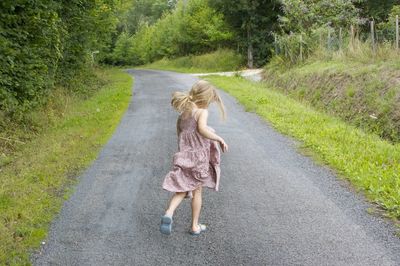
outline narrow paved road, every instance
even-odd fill
[[[162,179],[171,166],[172,155],[176,150],[175,122],[177,115],[169,105],[171,93],[175,90],[186,90],[197,79],[193,76],[168,72],[145,70],[131,70],[131,74],[135,76],[134,94],[132,102],[115,133],[93,164],[81,177],[75,193],[64,205],[61,214],[53,223],[46,244],[41,251],[33,256],[32,260],[35,265],[299,265],[400,265],[400,240],[394,236],[394,227],[382,220],[366,213],[367,203],[348,189],[326,168],[316,165],[311,159],[301,155],[296,150],[296,143],[278,133],[254,114],[245,112],[232,97],[221,92],[228,111],[228,121],[220,124],[216,109],[211,110],[210,123],[230,144],[230,152],[223,155],[221,189],[218,193],[205,190],[202,222],[208,224],[209,231],[198,237],[192,237],[187,232],[190,220],[190,204],[186,199],[176,213],[173,235],[167,236],[159,234],[160,217],[170,195],[161,188]]]

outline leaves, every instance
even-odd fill
[[[17,119],[30,110],[44,103],[49,92],[56,83],[64,86],[70,84],[72,79],[89,67],[91,63],[90,52],[98,49],[102,57],[111,44],[111,36],[115,28],[117,21],[115,14],[116,6],[112,0],[85,1],[81,0],[62,1],[50,0],[33,0],[31,1],[2,1],[0,5],[1,10],[0,21],[0,110],[7,115]]]
[[[141,24],[137,27],[135,34],[132,35],[128,32],[124,32],[119,35],[111,59],[115,64],[129,64],[138,65],[148,63],[164,57],[172,57],[203,53],[215,50],[233,38],[233,34],[225,23],[223,15],[212,8],[205,1],[199,0],[191,0],[186,3],[179,2],[171,12],[164,12],[161,18],[154,23],[150,25],[148,21],[143,20]]]

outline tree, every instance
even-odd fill
[[[114,0],[99,0],[93,1],[71,0],[63,0],[60,12],[60,16],[64,33],[62,36],[63,49],[57,79],[64,84],[68,84],[68,80],[82,72],[88,66],[92,63],[91,54],[93,51],[100,50],[100,57],[104,56],[111,44],[111,39],[112,33],[115,28],[118,21],[115,16],[115,5]]]
[[[358,24],[358,11],[354,4],[355,0],[282,0],[282,6],[283,14],[279,18],[281,30],[285,33],[308,33],[320,27],[346,27],[352,24]]]
[[[355,2],[356,7],[360,9],[361,13],[361,17],[370,20],[375,20],[377,23],[386,21],[391,10],[394,5],[396,5],[400,4],[399,0],[378,0],[380,1],[372,0],[363,0],[356,3]]]
[[[271,33],[277,29],[278,24],[277,22],[279,13],[281,15],[281,5],[279,0],[240,0],[236,1],[224,0],[214,0],[210,1],[210,4],[223,14],[231,28],[236,32],[236,44],[247,48],[248,67],[252,68],[255,65],[263,65],[269,57],[273,41],[273,36]]]
[[[161,18],[164,12],[170,11],[174,8],[176,4],[176,0],[133,0],[130,7],[127,11],[124,17],[123,23],[127,29],[123,29],[130,34],[135,34],[143,23],[150,25],[154,24],[157,20]]]
[[[277,46],[284,51],[283,57],[290,63],[294,64],[308,56],[320,46],[322,42],[321,40],[323,35],[330,36],[335,33],[334,29],[347,28],[351,25],[359,24],[360,20],[358,15],[359,11],[354,4],[356,0],[282,0],[282,6],[283,14],[279,17],[280,29],[276,34],[278,42]],[[332,44],[330,38],[329,40],[329,48]]]
[[[33,108],[45,102],[47,96],[56,83],[66,88],[79,75],[85,70],[90,71],[92,51],[99,50],[101,55],[106,53],[110,46],[112,33],[115,28],[117,20],[115,13],[116,0],[23,0],[17,1],[5,0],[0,2],[1,15],[0,20],[0,116],[12,117],[16,119]]]
[[[203,53],[213,51],[221,46],[225,46],[233,38],[233,34],[225,22],[222,14],[210,7],[206,1],[200,0],[190,0],[185,2],[179,1],[171,12],[164,12],[162,16],[153,24],[146,22],[142,22],[138,27],[133,35],[128,40],[126,35],[121,35],[117,42],[113,55],[114,63],[125,63],[126,58],[125,55],[129,53],[130,64],[139,64],[148,63],[164,57],[172,57]],[[123,51],[120,49],[125,49],[130,51]]]
[[[60,36],[62,32],[60,23],[59,12],[61,5],[51,0],[37,1],[6,1],[0,1],[0,8],[1,12],[0,21],[0,111],[4,112],[7,116],[12,115],[18,115],[36,106],[42,102],[49,89],[54,84],[54,74],[57,68],[57,64],[61,57],[61,47]]]

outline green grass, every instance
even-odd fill
[[[398,220],[400,216],[400,144],[392,144],[383,140],[374,134],[368,134],[357,128],[347,124],[339,119],[315,110],[309,106],[300,103],[273,89],[267,87],[263,84],[255,83],[236,77],[228,77],[210,76],[206,78],[220,88],[226,91],[238,99],[240,103],[244,105],[248,111],[253,111],[268,121],[279,131],[302,141],[303,147],[312,152],[313,155],[335,169],[340,176],[349,180],[358,189],[364,192],[368,199],[382,207],[386,212],[387,216]]]
[[[185,73],[204,73],[224,71],[234,71],[238,70],[242,67],[244,62],[242,57],[231,50],[226,50],[222,49],[211,53],[195,56],[189,56],[181,57],[174,59],[169,59],[165,58],[161,60],[145,65],[137,67],[143,69],[150,69],[167,70]]]
[[[393,142],[400,142],[400,86],[398,56],[391,59],[385,60],[375,59],[368,62],[362,62],[344,57],[329,59],[324,61],[311,58],[304,63],[287,68],[280,61],[278,57],[274,58],[271,63],[266,66],[265,80],[268,85],[279,89],[292,98],[309,103],[317,109],[338,117],[367,132],[373,133]]]
[[[44,120],[51,118],[52,122],[48,128],[41,130],[27,142],[18,146],[12,153],[7,155],[2,155],[8,159],[2,161],[0,173],[0,265],[24,265],[29,264],[29,254],[40,246],[41,241],[46,237],[49,225],[55,214],[60,210],[62,203],[72,191],[72,185],[77,181],[75,177],[93,161],[102,146],[112,134],[129,103],[131,96],[132,79],[130,75],[116,69],[97,70],[97,73],[105,82],[85,99],[67,94],[61,90],[55,92],[49,104]],[[33,116],[44,116],[43,110],[36,112]]]

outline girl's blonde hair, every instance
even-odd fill
[[[208,82],[203,80],[200,80],[194,84],[189,92],[174,92],[172,96],[171,104],[177,111],[181,113],[188,110],[191,111],[192,109],[197,107],[202,108],[207,108],[210,103],[214,102],[218,105],[222,118],[225,119],[226,117],[225,107],[215,87]]]

